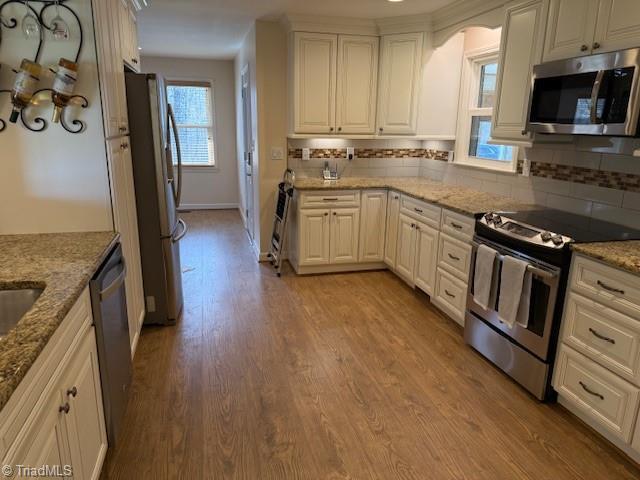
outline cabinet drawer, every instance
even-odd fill
[[[441,268],[438,267],[436,277],[436,292],[432,299],[433,303],[439,307],[451,316],[454,320],[463,325],[466,305],[467,285],[452,275]]]
[[[636,384],[640,383],[639,366],[640,322],[575,293],[571,293],[568,299],[564,318],[562,338],[564,342],[606,367]]]
[[[561,345],[554,376],[554,387],[564,398],[615,436],[628,443],[631,441],[638,404],[639,389],[615,375],[586,357],[565,345]]]
[[[469,274],[472,255],[472,249],[471,245],[465,243],[455,239],[444,233],[441,233],[439,241],[438,254],[438,265],[459,278],[466,283],[468,283]]]
[[[470,217],[464,216],[448,210],[443,209],[442,214],[442,220],[441,231],[460,239],[465,240],[471,240],[473,237],[475,229],[475,219]]]
[[[401,212],[413,218],[423,222],[435,228],[439,228],[441,216],[441,208],[421,201],[405,195],[402,195],[401,200]]]
[[[300,208],[321,208],[344,207],[360,207],[360,191],[356,190],[349,190],[347,191],[315,191],[309,192],[303,191],[300,196],[299,204]]]
[[[608,266],[581,256],[575,256],[570,283],[571,289],[595,300],[607,306],[611,307],[634,317],[640,319],[640,277]]]

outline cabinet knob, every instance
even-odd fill
[[[134,64],[138,64],[138,60],[134,58],[133,57],[132,61]]]
[[[411,225],[412,230],[413,229],[417,227],[416,226],[413,222]]]
[[[326,212],[325,211],[324,216],[328,216],[329,214],[330,213]]]
[[[598,43],[600,42],[594,42],[592,46],[593,49],[596,50],[600,48],[602,46]]]
[[[583,44],[582,46],[581,44],[580,51],[584,52],[588,50],[588,46],[585,44]]]
[[[338,131],[341,132],[342,131],[342,127],[338,127]]]
[[[379,132],[383,132],[383,128],[381,126],[379,129]]]
[[[330,127],[329,130],[331,132],[335,131],[334,130],[334,127]]]
[[[129,144],[125,142],[124,144],[123,142],[120,146],[122,150],[125,150],[129,148]]]
[[[393,199],[398,200],[399,198],[399,196],[397,195],[393,197],[395,198]]]
[[[73,388],[67,390],[66,394],[68,395],[66,396],[71,396],[75,398],[77,395],[78,391],[76,386],[71,387]]]
[[[127,131],[127,127],[125,126],[120,126],[119,129],[120,132],[125,132]]]
[[[333,215],[336,216],[337,214],[337,212],[333,212]]]
[[[63,413],[68,414],[70,410],[70,406],[68,402],[59,407],[59,413]]]
[[[523,136],[528,134],[527,130],[522,130],[521,133]]]

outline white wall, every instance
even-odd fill
[[[97,72],[94,35],[90,2],[83,0],[71,0],[67,3],[79,14],[85,34],[85,43],[80,58],[79,80],[76,86],[76,93],[86,96],[90,105],[89,109],[69,111],[69,119],[73,118],[72,112],[87,125],[86,131],[76,135],[68,133],[59,125],[49,123],[48,129],[40,133],[30,132],[20,124],[9,124],[4,132],[0,132],[0,234],[72,231],[112,230],[113,227]],[[12,29],[3,28],[0,49],[0,89],[11,89],[14,79],[11,68],[18,68],[23,57],[33,58],[37,45],[24,39],[21,28]],[[74,58],[77,46],[78,32],[73,21],[69,18],[72,40],[68,42],[46,42],[41,61],[44,67],[55,66],[61,56]],[[0,97],[0,117],[7,122],[11,109],[9,95],[3,93]],[[24,5],[14,4],[3,9],[3,15],[20,19],[24,14]],[[45,102],[40,106],[29,110],[50,121],[52,111],[51,102]],[[52,79],[50,75],[43,75],[39,88],[50,88]],[[42,5],[35,1],[32,6],[38,8]]]
[[[234,100],[234,64],[232,60],[202,60],[143,56],[142,61],[142,69],[146,72],[158,73],[170,79],[208,80],[213,84],[215,116],[214,120],[216,149],[216,167],[186,167],[183,188],[182,209],[209,208],[237,208],[239,203],[238,176],[236,165],[236,108]]]

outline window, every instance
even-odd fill
[[[211,84],[207,82],[181,81],[169,81],[167,87],[167,93],[168,101],[172,106],[178,129],[183,165],[192,166],[215,166],[215,152],[213,114],[213,93]],[[174,141],[172,141],[173,162],[177,164],[177,152]]]
[[[496,97],[496,86],[498,67],[498,51],[497,46],[466,53],[463,68],[463,77],[459,110],[458,130],[456,140],[456,151],[455,162],[499,170],[513,171],[518,150],[514,147],[489,143],[491,131],[492,115]]]

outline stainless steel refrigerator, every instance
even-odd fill
[[[182,176],[179,138],[171,107],[167,100],[165,82],[161,75],[126,73],[126,86],[135,189],[146,308],[145,324],[174,324],[180,317],[183,306],[183,298],[179,243],[187,232],[187,225],[178,216],[177,210],[180,204]],[[175,158],[172,149],[176,150]]]

